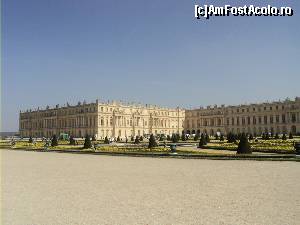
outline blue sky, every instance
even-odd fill
[[[195,107],[213,104],[236,104],[283,99],[287,97],[293,98],[300,95],[299,87],[300,81],[300,23],[300,2],[295,0],[291,1],[221,1],[155,0],[148,1],[138,0],[84,0],[2,0],[2,130],[7,131],[18,130],[18,112],[32,107],[69,103],[75,103],[80,100],[93,101],[97,98],[140,102],[171,107]],[[260,6],[270,4],[276,6],[292,6],[295,12],[293,17],[215,17],[208,20],[195,20],[194,15],[194,5],[206,4],[220,5],[229,4],[233,5],[256,4]]]

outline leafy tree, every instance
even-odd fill
[[[30,135],[28,143],[33,143],[33,140],[31,136]]]
[[[282,136],[282,140],[287,140],[287,139],[285,132]]]
[[[202,132],[200,139],[198,147],[200,148],[206,145],[207,143],[206,142],[206,138],[204,134]]]
[[[290,131],[289,135],[289,139],[293,139],[293,135]]]
[[[139,144],[140,143],[139,136],[136,136],[134,143],[135,144]]]
[[[75,145],[75,140],[73,136],[70,136],[69,143],[71,145]]]
[[[109,144],[110,142],[107,136],[106,135],[104,142],[104,144]]]
[[[58,146],[58,140],[56,135],[53,135],[51,142],[51,146],[53,147]]]
[[[89,135],[87,134],[85,138],[85,140],[83,148],[86,149],[93,147],[92,146],[91,139]]]
[[[151,148],[149,149],[156,147],[157,145],[155,138],[153,134],[151,134],[149,140],[148,148]]]
[[[250,145],[248,141],[248,140],[247,136],[243,133],[240,138],[240,142],[239,142],[237,150],[237,154],[251,154],[252,152]]]

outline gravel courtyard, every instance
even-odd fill
[[[1,150],[2,188],[2,224],[9,225],[60,225],[75,224],[81,225],[116,224],[160,224],[252,224],[299,224],[300,218],[300,163],[294,162],[272,162],[231,160],[225,161],[215,160],[153,158],[88,155],[57,153],[44,153]]]

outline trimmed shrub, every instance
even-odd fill
[[[286,134],[283,134],[282,136],[282,140],[287,140]]]
[[[131,137],[131,141],[133,142],[134,141],[134,137],[132,135]]]
[[[143,140],[143,136],[139,136],[141,137],[139,139],[141,143]]]
[[[207,145],[205,136],[202,132],[200,139],[198,147],[200,148],[206,145],[206,143]]]
[[[96,141],[96,138],[94,134],[92,137],[92,141]]]
[[[121,141],[119,135],[117,138],[117,142],[120,142]]]
[[[293,139],[293,135],[290,131],[289,135],[289,139]]]
[[[197,133],[194,138],[194,141],[198,141],[199,139],[199,133]]]
[[[139,136],[136,136],[134,143],[135,144],[139,144],[140,143]]]
[[[240,141],[238,145],[237,152],[237,154],[250,154],[252,153],[250,145],[248,141],[248,140],[247,136],[243,133],[241,136]]]
[[[86,135],[83,148],[86,149],[93,147],[92,146],[91,139],[89,135]]]
[[[186,141],[186,135],[183,133],[181,137],[182,142],[183,141]]]
[[[30,135],[28,143],[33,143],[33,140],[31,136]]]
[[[58,140],[56,135],[53,135],[52,139],[51,140],[51,146],[53,147],[58,146]]]
[[[206,134],[205,137],[206,144],[210,142],[210,138],[208,134]]]
[[[104,144],[109,144],[110,142],[107,136],[106,136],[104,140]]]
[[[157,145],[155,138],[153,134],[151,134],[149,140],[148,148],[151,148],[149,149],[156,147]]]
[[[220,141],[224,141],[224,138],[223,134],[221,134],[220,139]]]
[[[75,145],[75,143],[76,145],[75,140],[73,136],[70,136],[69,143],[71,145]]]
[[[276,133],[274,139],[279,139],[279,137],[278,133]]]

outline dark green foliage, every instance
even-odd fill
[[[289,139],[293,139],[293,135],[290,131],[289,135]]]
[[[139,136],[141,137],[139,139],[141,143],[143,140],[143,136]]]
[[[210,138],[208,134],[205,135],[206,144],[210,142]]]
[[[269,140],[270,138],[270,137],[269,133],[266,133],[265,138],[265,140]]]
[[[133,142],[134,141],[134,137],[132,135],[131,137],[131,141]]]
[[[200,135],[201,134],[197,133],[194,138],[194,141],[198,141],[200,136]]]
[[[183,141],[186,141],[186,135],[183,133],[181,137],[182,142]]]
[[[117,142],[120,142],[121,141],[119,135],[117,138]]]
[[[53,147],[58,146],[58,140],[56,135],[53,135],[51,142],[51,146]]]
[[[164,141],[164,137],[165,136],[161,135],[160,134],[159,141]]]
[[[139,136],[136,136],[134,143],[135,144],[139,144],[140,143]]]
[[[32,143],[33,143],[33,140],[31,136],[29,137],[29,141],[27,142]]]
[[[110,142],[107,136],[106,136],[104,140],[104,144],[109,144]]]
[[[92,146],[92,144],[91,139],[89,135],[86,135],[84,144],[83,148],[86,149],[93,147]]]
[[[69,143],[71,145],[75,145],[75,143],[76,145],[75,140],[73,136],[70,136]]]
[[[179,134],[172,134],[172,135],[171,139],[173,143],[177,143],[180,139],[180,138]]]
[[[221,134],[220,139],[220,141],[224,141],[224,136],[225,135]]]
[[[250,145],[248,141],[248,140],[247,136],[243,133],[240,138],[240,142],[239,142],[237,150],[237,154],[251,154],[252,152]]]
[[[96,138],[94,134],[92,137],[92,141],[96,141]]]
[[[274,139],[279,139],[279,137],[278,133],[276,133]]]
[[[170,141],[171,139],[170,135],[167,135],[167,141]]]
[[[176,134],[176,137],[177,143],[180,139],[180,135],[178,134]]]
[[[249,135],[249,140],[253,140],[254,138],[252,134]]]
[[[200,148],[206,145],[207,143],[206,142],[206,138],[204,134],[202,132],[200,139],[198,147],[200,147]]]
[[[215,140],[218,140],[219,138],[218,134],[216,132],[215,136]]]
[[[283,140],[287,140],[286,134],[283,134],[282,139]]]
[[[230,143],[234,143],[236,141],[236,137],[233,133],[229,132],[227,135],[227,142]]]
[[[155,138],[153,134],[151,134],[149,139],[149,143],[148,148],[153,148],[157,146],[157,144]]]

